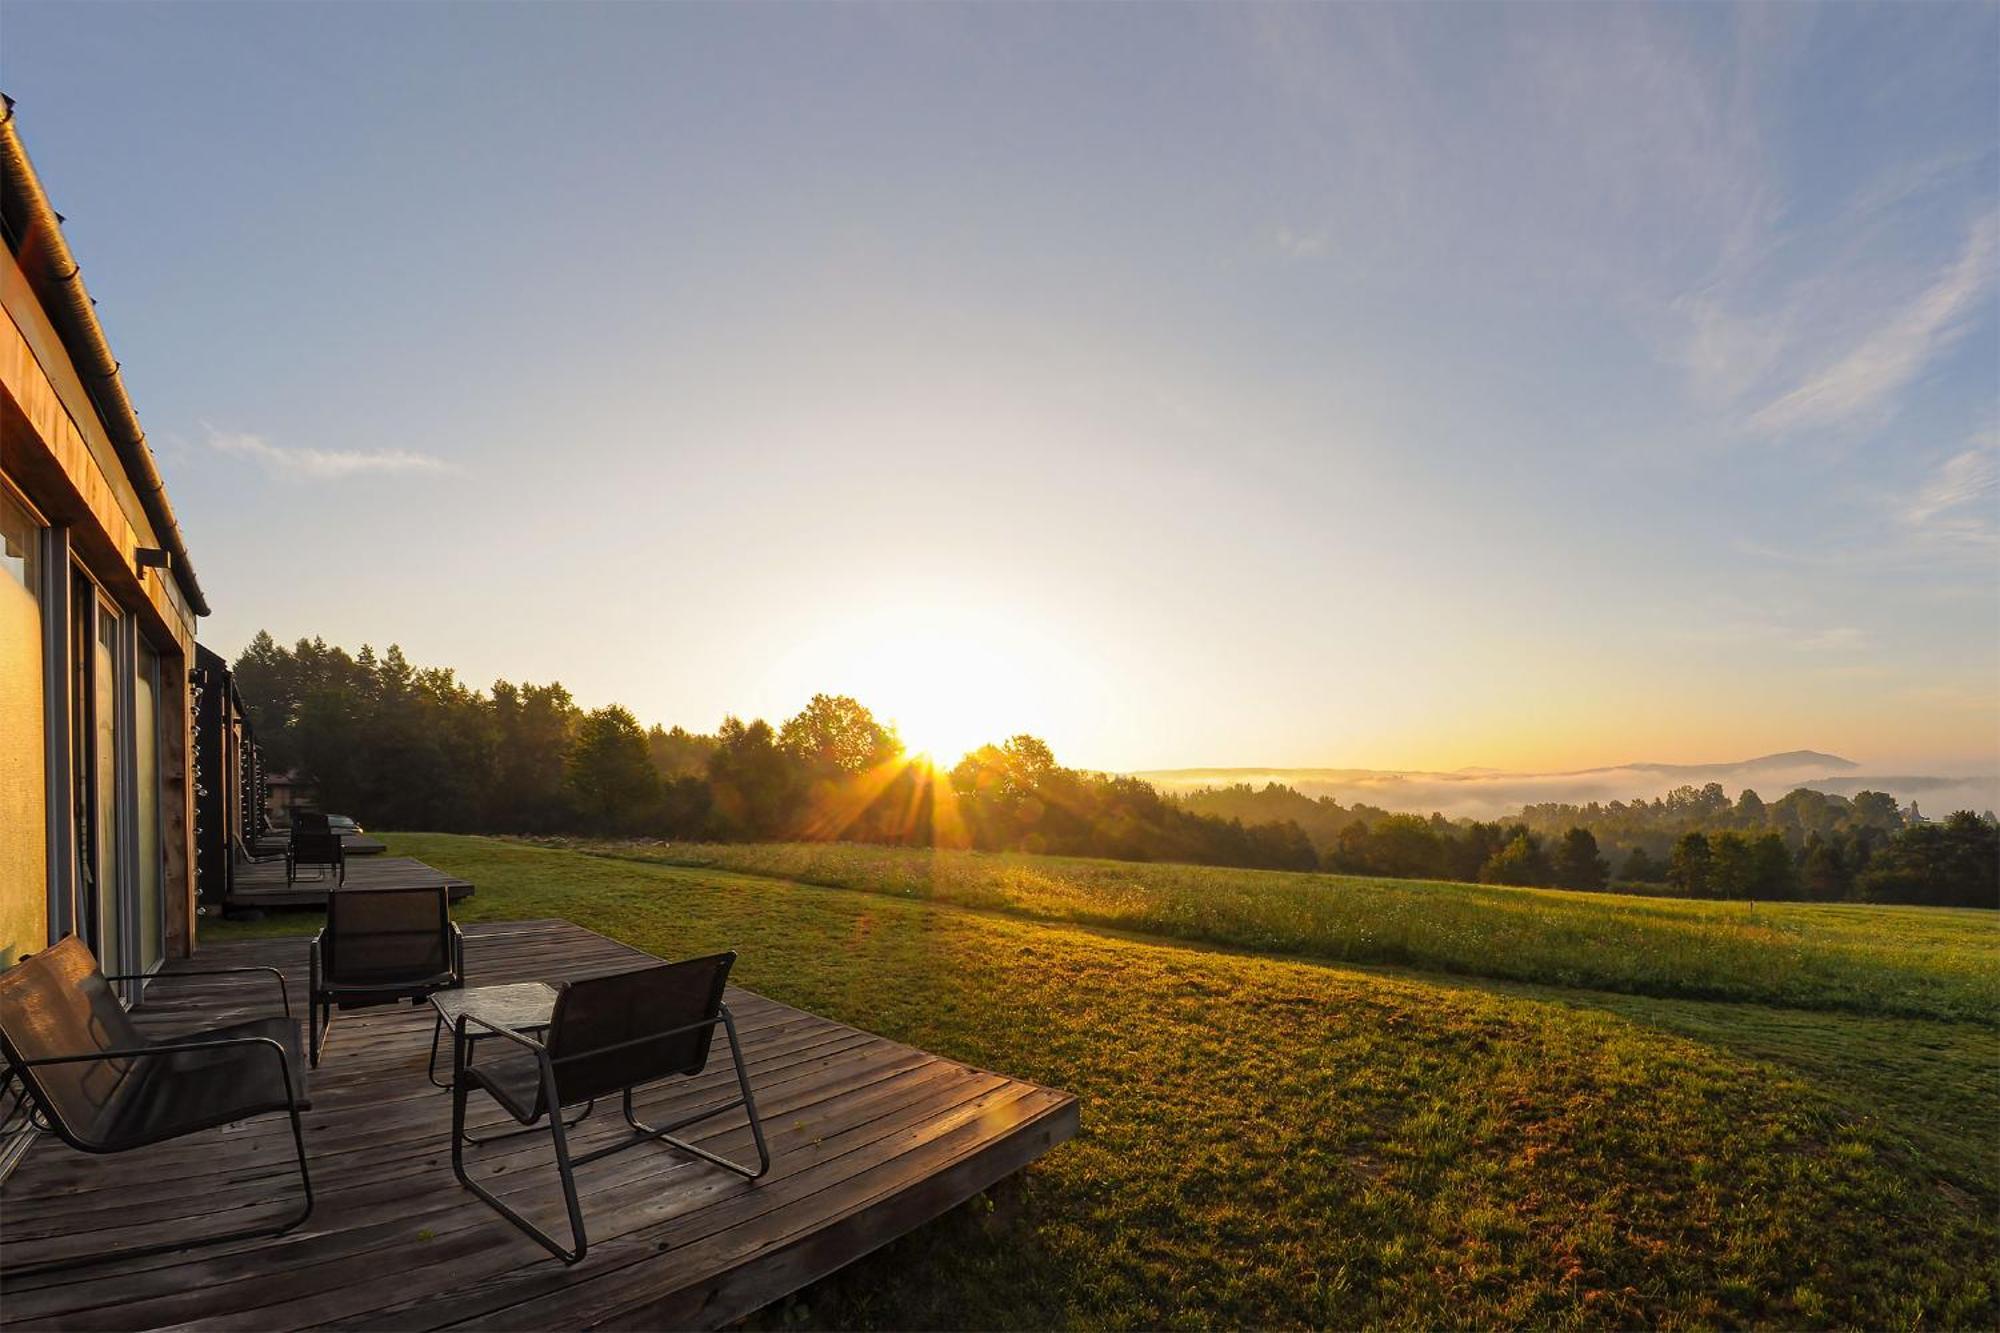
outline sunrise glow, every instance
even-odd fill
[[[1090,679],[1089,667],[1065,641],[1018,607],[953,604],[926,590],[881,592],[873,610],[860,615],[832,615],[773,667],[766,688],[781,701],[826,688],[866,701],[884,723],[894,727],[906,750],[947,770],[969,751],[1020,733],[1067,722],[1073,683]]]

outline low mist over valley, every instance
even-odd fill
[[[1902,775],[1868,772],[1858,763],[1832,754],[1803,749],[1732,762],[1677,764],[1643,762],[1563,772],[1525,773],[1476,768],[1439,772],[1330,768],[1189,768],[1134,773],[1165,792],[1184,793],[1239,784],[1281,784],[1311,798],[1330,797],[1346,805],[1362,803],[1394,811],[1443,814],[1455,818],[1491,819],[1516,814],[1526,805],[1550,802],[1582,804],[1659,797],[1677,787],[1718,782],[1734,794],[1749,787],[1770,798],[1802,785],[1832,795],[1851,796],[1862,790],[1886,791],[1935,815],[1958,809],[1987,810],[2000,806],[2000,775]]]

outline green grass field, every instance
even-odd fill
[[[838,848],[700,848],[695,866],[465,837],[402,834],[390,843],[476,882],[461,920],[560,915],[665,956],[734,946],[742,983],[788,1002],[972,1063],[1070,1089],[1082,1099],[1083,1133],[1011,1183],[761,1316],[761,1323],[899,1327],[1395,1325],[1991,1327],[2000,1322],[2000,1154],[1994,1138],[2000,1042],[1993,1000],[1995,923],[1972,914],[1810,907],[1768,909],[1165,867]],[[205,926],[213,934],[310,930],[312,913]]]
[[[1243,948],[1337,961],[1396,964],[1455,974],[1662,996],[1750,1001],[1798,1007],[2000,1023],[2000,913],[1866,905],[1750,904],[1176,865],[831,844],[588,844],[587,849],[659,863],[722,869]]]

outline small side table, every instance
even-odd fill
[[[460,1014],[470,1014],[501,1027],[530,1034],[546,1029],[551,1023],[557,992],[542,981],[434,991],[429,998],[436,1015],[428,1073],[429,1080],[437,1087],[451,1089],[452,1083],[438,1080],[435,1066],[440,1040],[446,1028],[455,1029]],[[497,1035],[474,1025],[466,1030],[469,1041]]]

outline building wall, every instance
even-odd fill
[[[74,928],[88,936],[93,922],[81,919],[96,846],[110,847],[105,891],[130,898],[121,930],[105,928],[106,970],[136,970],[159,955],[140,938],[162,936],[169,957],[194,948],[193,821],[187,671],[194,648],[195,616],[172,573],[138,566],[136,552],[161,545],[57,331],[11,252],[0,272],[0,482],[36,512],[41,583],[39,603],[15,580],[0,593],[0,769],[0,966]],[[97,757],[71,724],[80,711],[101,703],[104,717],[118,718],[116,744]],[[79,826],[76,792],[81,764],[92,768],[81,776],[107,795],[103,837]],[[113,663],[114,686],[79,705],[79,661]],[[78,613],[103,617],[107,641],[79,628]],[[163,921],[138,917],[142,884]],[[158,674],[150,690],[137,683],[141,666]],[[143,773],[149,788],[144,801],[137,787]],[[39,749],[39,776],[30,769]]]
[[[46,880],[46,773],[44,759],[43,651],[39,586],[41,580],[40,553],[32,515],[13,495],[0,491],[0,622],[0,891],[0,969],[41,946],[47,939]]]

